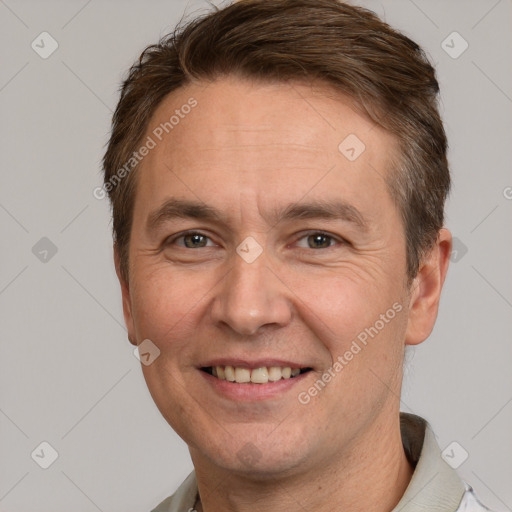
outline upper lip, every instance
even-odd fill
[[[288,360],[268,358],[264,358],[253,360],[249,360],[241,358],[229,358],[225,357],[223,358],[217,358],[206,361],[198,366],[201,368],[219,366],[230,366],[251,369],[266,367],[278,367],[305,368],[309,368],[310,365],[293,362]]]

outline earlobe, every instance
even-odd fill
[[[431,333],[437,317],[439,303],[442,289],[448,268],[451,253],[452,241],[451,233],[443,227],[439,232],[435,245],[422,260],[418,273],[411,286],[408,324],[405,341],[409,345],[416,345],[424,341]]]
[[[128,338],[131,344],[137,346],[137,343],[135,335],[131,301],[129,283],[125,279],[121,271],[121,263],[119,251],[117,246],[114,242],[113,250],[116,273],[120,284],[122,295],[123,314],[128,334]]]

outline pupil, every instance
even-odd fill
[[[189,235],[186,237],[185,238],[185,245],[188,247],[197,247],[201,245],[197,245],[196,242],[200,241],[201,238],[204,238],[203,235],[197,234],[193,234],[195,235]],[[188,245],[187,240],[191,240],[191,243],[189,244]]]
[[[313,245],[316,247],[323,247],[328,246],[328,238],[330,238],[326,235],[320,234],[316,234],[318,235],[310,235],[310,237],[309,238],[313,240]],[[327,242],[327,246],[324,242],[322,245],[322,239]],[[319,242],[319,244],[316,243]]]

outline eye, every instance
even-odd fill
[[[300,249],[327,249],[336,245],[336,243],[341,244],[347,244],[344,240],[324,232],[320,231],[312,231],[299,238],[297,244]],[[200,232],[194,231],[190,231],[179,234],[165,241],[165,245],[173,245],[187,249],[197,249],[209,247],[214,247],[215,245],[208,236]],[[305,246],[303,240],[305,240]]]
[[[170,239],[166,241],[166,245],[177,245],[180,247],[191,249],[207,247],[207,241],[211,239],[203,234],[199,232],[191,231],[192,232],[187,232]],[[179,240],[183,240],[183,244],[175,243]]]
[[[298,247],[309,249],[322,249],[332,247],[336,242],[343,243],[343,241],[332,236],[327,233],[317,231],[311,232],[303,236],[298,240],[306,240],[307,247],[300,246]]]

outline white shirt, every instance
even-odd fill
[[[403,496],[392,512],[484,512],[490,510],[478,501],[471,487],[462,481],[454,469],[442,458],[440,449],[430,426],[424,419],[418,416],[406,413],[400,413],[402,440],[407,457],[415,469],[411,480]],[[198,495],[198,489],[195,474],[193,470],[174,494],[163,501],[151,512],[193,512]]]

